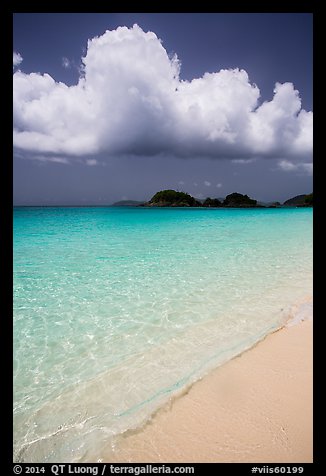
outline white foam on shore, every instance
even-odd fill
[[[308,320],[313,320],[313,302],[312,297],[307,297],[304,301],[292,306],[289,310],[288,318],[286,323],[286,327],[291,327],[298,324],[303,321]]]

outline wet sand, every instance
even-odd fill
[[[312,461],[312,321],[305,321],[290,327],[286,327],[268,336],[254,347],[215,370],[196,383],[183,395],[173,399],[170,403],[156,413],[153,417],[143,428],[128,432],[117,445],[113,454],[110,447],[103,455],[102,461],[109,462],[285,462],[300,463]]]

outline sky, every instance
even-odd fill
[[[108,205],[121,200],[149,200],[158,190],[169,189],[184,191],[198,198],[221,198],[233,192],[244,193],[260,201],[283,201],[295,195],[312,192],[312,109],[312,14],[306,13],[78,13],[14,13],[13,18],[13,177],[14,205]]]

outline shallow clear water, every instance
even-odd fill
[[[14,447],[15,461],[38,462],[97,461],[105,445],[114,445],[116,437],[124,431],[137,426],[170,397],[215,367],[247,348],[283,323],[292,304],[312,293],[312,209],[158,209],[136,208],[15,208],[14,215]]]

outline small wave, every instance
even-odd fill
[[[286,323],[286,327],[291,327],[298,324],[303,321],[308,320],[313,320],[313,301],[311,295],[302,301],[291,306],[287,311]]]

